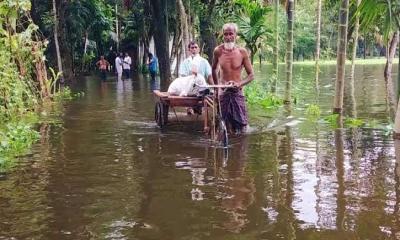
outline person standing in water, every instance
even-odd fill
[[[119,56],[116,57],[115,62],[115,68],[117,76],[117,80],[120,81],[122,80],[123,64],[123,54],[121,53],[120,52]]]
[[[107,69],[109,65],[109,62],[106,60],[105,59],[103,55],[102,56],[101,54],[100,59],[96,64],[96,65],[100,71],[101,75],[102,82],[103,81],[107,80],[106,79],[106,75]]]
[[[223,91],[220,92],[222,116],[229,128],[230,132],[241,133],[247,130],[248,120],[245,99],[242,88],[254,79],[254,75],[248,52],[246,49],[236,45],[236,39],[238,31],[237,25],[233,23],[228,23],[223,26],[223,37],[224,43],[215,48],[212,67],[213,80],[219,84],[227,84],[232,85],[232,88],[227,88]],[[248,75],[243,80],[241,75],[243,67]]]

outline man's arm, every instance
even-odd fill
[[[246,85],[251,82],[254,78],[254,76],[253,67],[252,67],[248,52],[247,51],[247,50],[243,48],[241,51],[243,58],[243,64],[247,74],[247,77],[241,81],[240,86],[238,87],[242,87]]]
[[[218,60],[219,56],[219,52],[218,47],[216,47],[213,53],[212,71],[212,77],[213,83],[218,84],[217,71],[218,64],[219,58]]]
[[[208,84],[213,85],[214,85],[214,83],[212,75],[212,71],[211,66],[207,60],[203,58],[202,63],[203,65],[204,63],[205,71],[205,76],[207,76],[207,80],[206,78]]]
[[[208,76],[207,80],[208,84],[213,85],[215,84],[213,80],[213,78],[211,74],[209,75]]]

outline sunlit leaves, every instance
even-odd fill
[[[363,0],[358,8],[356,13],[360,18],[360,25],[361,29],[370,27],[371,26],[379,26],[383,34],[386,41],[388,41],[391,33],[400,29],[400,1],[396,0],[385,0],[387,1],[379,0]]]

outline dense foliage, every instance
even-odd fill
[[[16,1],[8,0],[0,2],[0,169],[11,162],[6,160],[22,153],[37,139],[38,135],[33,126],[38,120],[35,113],[43,102],[50,102],[60,96],[64,96],[65,92],[59,93],[57,85],[58,74],[54,72],[48,76],[44,52],[47,42],[41,36],[38,31],[38,27],[32,21],[30,17],[31,2],[28,0],[22,0]]]

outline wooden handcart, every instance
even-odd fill
[[[171,95],[167,92],[161,92],[158,90],[154,90],[153,92],[156,98],[155,109],[155,121],[160,128],[165,128],[168,124],[170,120],[170,111],[172,110],[175,114],[176,119],[178,119],[178,115],[176,113],[175,108],[179,107],[192,108],[202,108],[201,119],[203,122],[203,129],[205,134],[209,135],[211,140],[219,142],[226,148],[228,144],[228,135],[226,126],[221,116],[221,112],[219,107],[218,94],[218,89],[231,87],[231,85],[210,85],[209,88],[214,88],[214,94],[196,97],[184,97]]]

